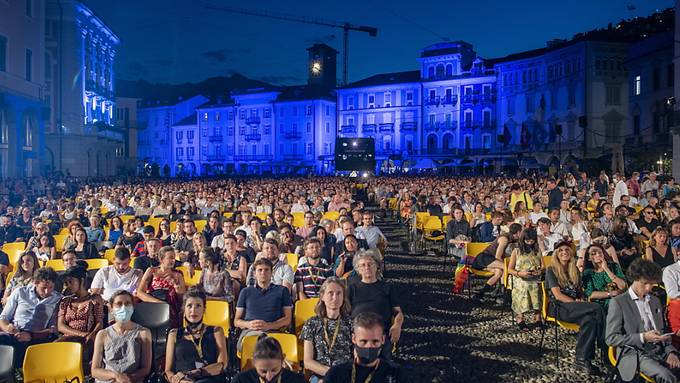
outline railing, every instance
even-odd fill
[[[377,125],[375,124],[363,124],[362,127],[362,132],[365,133],[375,133],[376,131]]]
[[[223,136],[221,135],[210,135],[208,138],[209,142],[221,142],[223,140]]]
[[[458,101],[458,96],[456,95],[452,95],[448,96],[445,96],[442,100],[442,104],[446,105],[447,104],[456,105]]]
[[[246,118],[245,121],[246,124],[259,124],[260,122],[261,121],[259,116],[252,116]]]
[[[203,157],[205,157],[207,161],[222,161],[226,158],[223,155],[219,154],[220,155],[208,155]]]
[[[463,96],[462,103],[465,104],[475,104],[479,103],[480,99],[480,95],[476,94],[467,94]]]
[[[287,132],[283,132],[283,137],[286,139],[299,139],[303,136],[302,135],[299,131],[285,131]]]
[[[253,133],[251,134],[246,134],[245,136],[245,140],[248,141],[260,141],[261,139],[261,134],[257,133]]]
[[[346,134],[353,134],[357,133],[357,126],[355,125],[342,125],[341,128],[341,133]]]
[[[284,154],[282,157],[286,160],[301,160],[303,159],[303,155],[301,154]]]
[[[434,96],[436,97],[427,97],[425,100],[425,105],[439,105],[440,103],[440,97],[438,96]]]
[[[235,160],[240,161],[272,161],[274,156],[270,155],[237,155],[236,157],[235,155]]]
[[[401,125],[401,130],[404,131],[415,131],[417,128],[417,123],[415,122],[402,122]]]
[[[461,129],[476,129],[480,127],[480,124],[476,122],[472,121],[462,121],[460,125]]]
[[[442,122],[426,123],[424,126],[425,130],[439,130],[439,129],[443,130],[456,129],[457,127],[457,121],[440,121]]]
[[[394,130],[394,123],[380,123],[379,126],[379,131],[382,132],[393,132]]]

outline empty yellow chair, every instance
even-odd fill
[[[79,382],[84,382],[84,376],[82,366],[82,347],[80,343],[70,342],[56,342],[52,343],[46,343],[29,346],[26,351],[25,357],[23,362],[24,382],[28,383],[30,382],[61,383],[77,378]]]
[[[11,242],[3,244],[2,249],[3,251],[7,252],[8,250],[12,250],[16,249],[21,251],[25,250],[26,244],[25,242]]]
[[[291,334],[279,333],[269,333],[268,336],[276,339],[281,344],[282,350],[285,355],[285,359],[292,365],[294,370],[299,369],[298,345],[296,336]],[[240,357],[241,361],[241,369],[243,370],[247,369],[250,363],[258,337],[256,336],[248,336],[243,339],[243,345]]]
[[[106,251],[105,249],[104,257],[109,263],[113,264],[115,257],[116,249],[107,249]]]
[[[61,259],[55,259],[53,260],[49,260],[45,263],[45,267],[51,267],[53,270],[58,271],[64,271],[65,269],[63,262]]]
[[[182,273],[185,283],[187,287],[194,286],[200,283],[201,271],[199,270],[194,270],[194,272],[193,276],[190,275],[188,267],[184,266],[180,266],[176,269]]]
[[[327,212],[323,214],[323,218],[326,219],[332,220],[333,221],[337,221],[339,217],[339,212],[337,211],[330,211],[332,212]]]
[[[295,315],[295,333],[299,335],[304,324],[308,319],[316,315],[314,310],[320,298],[309,298],[307,299],[298,300],[295,304],[294,317]]]
[[[222,328],[226,337],[229,337],[229,332],[231,327],[230,318],[230,307],[228,302],[215,300],[207,300],[203,322],[207,325],[215,326]]]
[[[197,232],[201,233],[206,226],[207,224],[207,221],[205,220],[196,220],[194,222]]]
[[[64,249],[64,245],[66,240],[68,236],[67,234],[57,234],[59,235],[54,235],[53,237],[55,241],[55,245],[56,249],[58,252],[62,252]]]
[[[293,253],[286,253],[285,252],[288,265],[292,268],[294,273],[297,269],[298,264],[299,260],[297,254]]]
[[[83,260],[88,264],[88,270],[97,270],[105,267],[109,265],[109,261],[106,259],[101,258],[97,259],[87,259]]]

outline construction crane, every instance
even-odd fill
[[[245,9],[231,6],[206,4],[205,8],[212,10],[241,14],[301,23],[312,24],[338,28],[343,30],[343,75],[342,80],[344,85],[348,84],[349,44],[349,31],[356,31],[368,33],[369,36],[373,37],[377,36],[378,29],[374,27],[356,25],[345,22],[341,22],[287,14],[260,10]]]

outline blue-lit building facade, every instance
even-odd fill
[[[13,177],[29,177],[39,175],[43,169],[44,135],[45,124],[49,114],[43,86],[44,82],[45,18],[45,11],[39,2],[0,2],[0,178]]]
[[[127,132],[115,126],[115,83],[114,62],[120,40],[108,26],[83,3],[71,0],[48,0],[44,3],[46,8],[45,39],[45,52],[40,54],[45,57],[45,97],[52,113],[46,125],[47,159],[48,168],[79,176],[111,176],[119,173],[126,163],[125,150]]]

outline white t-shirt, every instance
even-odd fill
[[[116,271],[114,266],[107,266],[99,270],[98,270],[93,279],[91,286],[92,289],[103,289],[101,296],[104,300],[108,301],[115,292],[119,290],[125,290],[133,294],[134,294],[140,282],[143,275],[142,271],[138,269],[132,268],[125,274],[120,274]]]

